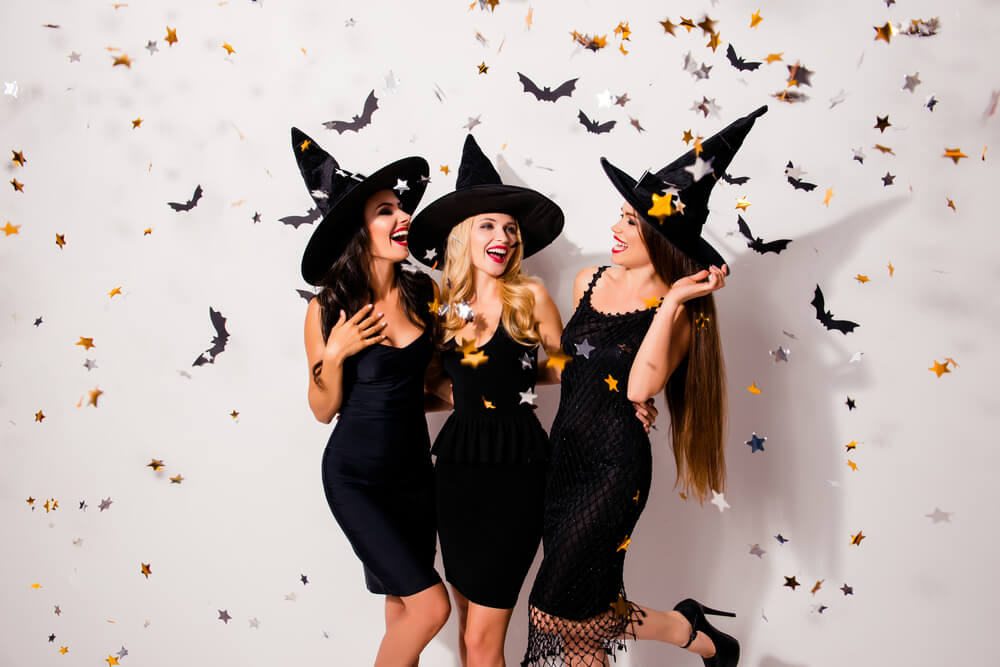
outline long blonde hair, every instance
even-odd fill
[[[469,248],[472,228],[475,216],[470,216],[453,227],[449,235],[445,252],[445,262],[442,274],[441,302],[449,307],[441,322],[442,344],[449,342],[467,324],[457,313],[457,304],[473,299],[475,287],[472,264]],[[524,345],[537,345],[541,341],[533,315],[534,295],[527,284],[534,280],[523,273],[521,269],[523,246],[519,225],[517,231],[517,243],[512,249],[506,268],[499,281],[499,289],[502,305],[500,324],[514,341]]]

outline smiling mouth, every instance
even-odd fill
[[[613,236],[616,242],[612,249],[612,253],[617,253],[622,252],[628,249],[629,245],[616,236]]]
[[[392,241],[404,247],[408,245],[407,241],[408,237],[408,227],[403,227],[405,228],[400,228],[393,232],[390,237]]]
[[[486,248],[486,253],[490,258],[493,261],[497,263],[502,263],[505,261],[508,254],[508,248],[501,246]]]

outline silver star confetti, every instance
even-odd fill
[[[81,56],[81,54],[77,52],[73,51],[69,55],[68,57],[70,62],[80,62]]]
[[[595,346],[590,345],[588,339],[584,339],[583,343],[576,343],[575,346],[577,355],[580,355],[589,360],[589,356],[592,351],[597,348],[593,347]]]
[[[519,405],[526,403],[533,406],[535,405],[534,402],[538,395],[533,392],[534,387],[533,387],[524,392],[519,392],[520,398]]]
[[[153,40],[147,40],[147,45],[143,48],[146,48],[149,52],[151,56],[157,52],[158,52],[157,42]]]
[[[218,610],[219,615],[217,620],[223,620],[226,625],[228,622],[231,618],[227,610]]]
[[[767,552],[761,548],[758,543],[754,543],[756,544],[751,545],[749,553],[760,558]]]
[[[936,507],[932,513],[927,514],[923,515],[931,519],[934,524],[944,522],[950,523],[950,517],[953,512],[945,512],[940,509]]]
[[[769,353],[776,363],[782,361],[788,363],[788,356],[791,351],[779,345],[777,349],[769,352]]]
[[[922,82],[919,78],[919,72],[914,73],[916,74],[910,75],[905,75],[905,82],[903,86],[902,85],[902,90],[907,90],[912,93],[915,91],[916,86],[917,86]]]
[[[480,121],[481,113],[480,116],[473,117],[469,117],[467,123],[463,127],[471,131],[474,128],[481,123],[481,119]]]
[[[400,195],[404,192],[410,189],[406,180],[402,179],[397,179],[397,183],[392,189],[396,191]]]
[[[712,497],[711,504],[716,505],[721,514],[725,509],[730,508],[730,506],[726,500],[723,493],[719,493],[712,489]]]

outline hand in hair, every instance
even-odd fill
[[[724,263],[722,268],[713,266],[677,280],[671,285],[666,298],[671,300],[678,305],[692,299],[707,295],[725,285],[725,276],[728,272],[728,266]]]
[[[645,432],[648,434],[651,428],[655,428],[654,423],[658,415],[658,411],[655,407],[653,398],[652,397],[643,403],[633,402],[633,405],[636,410],[636,416],[643,425]]]
[[[326,342],[326,358],[332,358],[341,361],[372,345],[380,342],[387,337],[381,333],[388,322],[382,321],[383,313],[372,313],[373,304],[368,304],[347,320],[345,312],[341,310],[337,321],[332,327]]]

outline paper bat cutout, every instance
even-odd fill
[[[825,310],[825,304],[823,295],[820,288],[817,283],[814,298],[810,303],[816,308],[816,317],[827,329],[840,331],[845,335],[860,325],[854,322],[846,320],[836,320],[830,311]]]
[[[524,88],[524,92],[532,94],[540,101],[546,101],[555,102],[562,96],[570,97],[574,91],[577,78],[566,81],[553,90],[547,86],[540,88],[530,79],[518,71],[518,77]]]
[[[793,240],[787,239],[782,239],[773,241],[765,242],[759,237],[754,237],[748,225],[742,217],[738,214],[738,224],[739,230],[748,240],[748,247],[761,254],[768,252],[773,252],[778,255]]]
[[[731,43],[730,45],[729,43],[726,54],[729,61],[733,67],[740,71],[746,71],[744,70],[754,71],[763,63],[759,62],[748,62],[742,58],[738,57]]]
[[[279,218],[279,221],[287,225],[290,225],[297,229],[297,227],[303,224],[310,224],[317,220],[321,217],[317,207],[309,208],[305,216],[288,216]]]
[[[198,357],[192,364],[194,366],[199,366],[209,363],[214,363],[215,357],[224,350],[229,337],[229,334],[225,327],[226,319],[221,313],[210,307],[210,317],[216,333],[212,340],[212,346]]]
[[[789,175],[787,178],[788,182],[793,185],[794,188],[798,190],[811,191],[817,187],[815,183],[809,183]],[[789,160],[786,166],[786,175],[789,170],[794,168],[793,163]],[[795,172],[799,174],[801,170]]]
[[[340,134],[348,130],[356,132],[370,124],[373,112],[378,108],[377,99],[374,94],[374,88],[366,99],[362,113],[354,116],[351,121],[339,121],[339,120],[324,122],[323,125],[326,129],[335,130]]]
[[[734,177],[730,176],[729,174],[724,172],[722,178],[726,183],[734,185],[742,185],[750,180],[750,176]]]
[[[616,123],[614,120],[601,123],[592,120],[587,117],[581,109],[578,116],[579,121],[584,125],[589,132],[598,134],[610,132]]]
[[[195,207],[202,196],[203,191],[200,185],[197,185],[195,190],[191,199],[184,203],[174,202],[167,202],[170,207],[175,211],[189,211]]]
[[[317,295],[310,291],[306,290],[296,289],[296,291],[300,297],[309,302]]]

